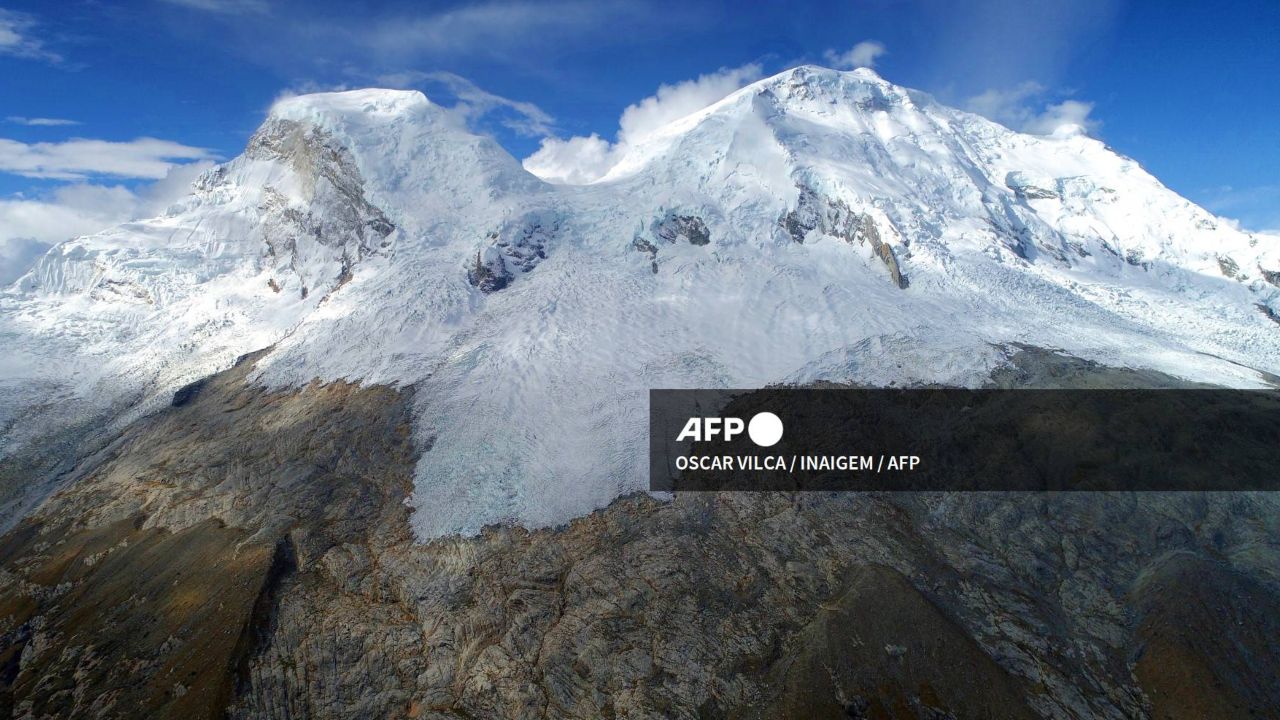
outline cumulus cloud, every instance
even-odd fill
[[[1044,86],[1033,81],[1028,81],[1007,89],[990,89],[967,100],[965,105],[967,109],[1018,131],[1044,135],[1078,132],[1095,132],[1100,124],[1091,116],[1094,107],[1093,103],[1070,99],[1055,103],[1051,101],[1050,94]]]
[[[662,84],[655,94],[625,109],[620,119],[619,142],[629,144],[638,143],[655,130],[673,121],[698,111],[718,101],[743,86],[760,78],[763,69],[756,62],[735,68],[724,69],[672,85]]]
[[[27,117],[19,116],[8,116],[5,121],[9,123],[34,127],[50,127],[71,126],[80,125],[81,123],[74,120],[59,118]]]
[[[848,50],[843,52],[829,49],[824,52],[824,59],[833,67],[839,69],[873,68],[879,57],[887,53],[887,49],[881,42],[873,40],[867,40],[858,43]]]
[[[209,150],[160,139],[144,137],[126,142],[116,142],[92,139],[76,138],[61,142],[25,143],[0,137],[0,171],[34,178],[80,180],[95,176],[108,176],[122,178],[158,179],[165,177],[173,166],[186,162],[211,159],[213,154]]]
[[[1024,125],[1024,131],[1036,134],[1046,135],[1059,133],[1065,131],[1095,131],[1098,123],[1090,117],[1094,106],[1091,102],[1067,100],[1060,103],[1047,105],[1044,110],[1030,117]]]
[[[611,143],[594,134],[563,139],[548,137],[543,139],[539,149],[522,162],[526,170],[550,182],[569,184],[586,184],[602,177],[634,146],[642,142],[656,130],[674,121],[708,107],[743,86],[760,78],[762,69],[759,64],[753,63],[735,68],[727,68],[672,85],[662,84],[655,94],[627,107],[620,117],[616,141]]]
[[[79,182],[63,185],[33,197],[16,196],[0,199],[0,285],[7,285],[27,271],[33,262],[51,246],[76,236],[98,231],[126,221],[159,215],[170,205],[187,194],[196,177],[214,164],[210,160],[172,166],[165,175],[154,182],[135,187]]]
[[[61,56],[46,49],[42,40],[33,34],[37,24],[34,17],[27,14],[0,8],[0,54],[19,58],[41,60],[56,63],[62,60]]]
[[[590,183],[604,176],[617,161],[621,151],[616,146],[593,133],[590,137],[577,136],[564,140],[553,138],[544,138],[539,149],[522,163],[526,170],[549,182],[574,185]]]
[[[270,12],[270,5],[264,0],[161,0],[166,3],[203,11],[224,14],[264,14]]]
[[[376,79],[377,84],[387,87],[400,88],[422,88],[434,102],[440,99],[435,89],[442,90],[457,103],[452,107],[468,125],[475,126],[485,118],[496,116],[500,124],[518,134],[528,137],[546,136],[552,133],[555,121],[552,116],[533,103],[510,99],[482,89],[471,81],[454,73],[442,71],[426,72],[412,70],[380,75]]]

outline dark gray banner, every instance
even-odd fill
[[[778,490],[957,491],[1280,490],[1280,392],[1224,389],[1148,390],[794,389],[650,391],[651,489],[658,491]]]

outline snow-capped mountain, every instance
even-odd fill
[[[418,92],[367,90],[296,97],[278,103],[241,156],[206,173],[166,215],[62,243],[0,297],[0,335],[5,342],[0,403],[6,453],[60,427],[89,420],[124,422],[168,402],[174,390],[263,347],[275,347],[259,364],[259,381],[273,387],[339,379],[414,386],[419,460],[413,504],[420,537],[473,532],[491,522],[555,525],[647,485],[647,389],[655,387],[750,387],[814,379],[975,384],[1004,361],[1013,342],[1055,348],[1110,364],[1151,368],[1194,380],[1243,387],[1266,385],[1280,372],[1280,239],[1244,233],[1170,191],[1135,163],[1081,133],[1027,136],[884,81],[872,72],[800,67],[751,85],[647,137],[597,183],[564,187],[541,182],[490,139],[472,134]]]

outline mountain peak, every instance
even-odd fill
[[[970,384],[984,382],[1013,343],[1053,348],[1096,362],[1156,370],[1197,381],[1255,387],[1280,373],[1280,251],[1217,220],[1099,144],[1023,136],[860,70],[800,66],[749,86],[648,134],[597,184],[564,188],[540,182],[491,139],[468,131],[457,116],[415,92],[372,90],[306,95],[280,101],[242,156],[208,173],[191,199],[166,215],[58,245],[2,303],[0,334],[21,350],[22,392],[0,392],[0,418],[41,416],[0,437],[0,451],[52,431],[63,416],[84,423],[116,406],[144,412],[170,401],[173,391],[266,346],[273,348],[254,372],[269,387],[304,387],[315,379],[412,386],[419,399],[412,425],[424,449],[416,466],[413,523],[422,538],[477,531],[495,521],[554,526],[645,487],[644,400],[648,387],[745,387],[814,382]]]
[[[371,118],[384,117],[394,117],[420,112],[434,106],[424,94],[415,90],[398,90],[373,88],[355,90],[317,93],[291,96],[275,101],[268,117],[300,121],[314,119],[318,116],[363,116]]]
[[[748,87],[750,92],[756,93],[768,91],[780,99],[792,102],[818,101],[824,103],[852,103],[863,109],[886,109],[888,105],[910,104],[911,91],[886,80],[870,68],[861,68],[845,71],[814,65],[801,65],[760,81]]]
[[[861,67],[850,70],[841,70],[814,64],[802,64],[783,71],[763,81],[767,82],[784,79],[808,82],[813,81],[836,81],[852,79],[888,83],[885,79],[869,67]]]

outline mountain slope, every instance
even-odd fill
[[[1061,348],[1081,357],[1228,385],[1258,387],[1280,372],[1280,250],[1273,239],[1245,234],[1172,193],[1134,163],[1081,134],[1026,137],[860,71],[800,67],[754,84],[652,135],[599,182],[582,187],[551,186],[530,175],[492,141],[469,133],[418,93],[374,90],[296,97],[278,104],[241,157],[208,173],[164,216],[62,243],[0,298],[0,335],[15,352],[3,362],[0,413],[7,454],[54,428],[104,415],[119,425],[166,403],[176,388],[230,365],[242,353],[274,347],[258,364],[257,382],[277,388],[335,379],[414,386],[417,447],[413,519],[420,538],[475,532],[490,522],[556,525],[645,486],[646,389],[653,387],[746,386],[813,379],[974,384],[1007,361],[1011,343]]]

